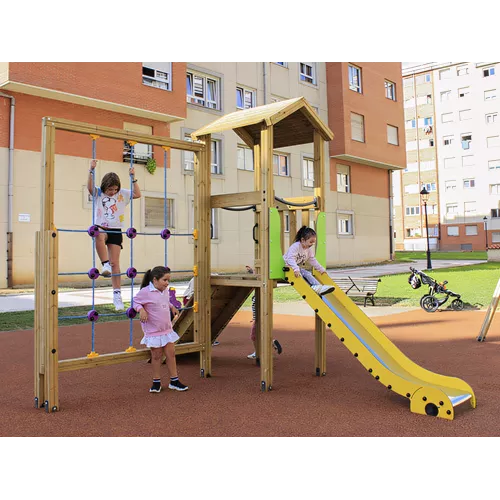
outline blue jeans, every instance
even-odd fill
[[[321,283],[315,278],[311,272],[303,268],[299,268],[302,276],[311,286],[316,285],[321,285]]]

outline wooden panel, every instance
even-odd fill
[[[224,276],[211,276],[211,285],[235,287],[249,287],[253,288],[261,286],[261,279],[260,275],[256,275],[244,274],[246,275]]]
[[[233,193],[229,194],[213,195],[211,197],[211,208],[237,207],[246,206],[256,205],[260,204],[261,199],[260,192],[256,191],[249,191],[251,192]]]

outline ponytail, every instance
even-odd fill
[[[165,266],[157,266],[152,269],[148,269],[145,273],[142,280],[140,288],[141,289],[149,285],[149,283],[153,281],[154,278],[159,279],[165,275],[171,272],[170,268]]]
[[[294,242],[300,242],[302,239],[307,240],[311,237],[316,236],[316,232],[311,228],[305,225],[300,228],[295,237]]]

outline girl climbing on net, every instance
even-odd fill
[[[326,273],[325,268],[319,264],[315,257],[314,245],[316,244],[317,236],[315,231],[311,228],[306,226],[302,226],[296,235],[293,243],[283,257],[286,265],[292,268],[296,277],[302,276],[316,293],[320,295],[325,295],[333,292],[334,286],[323,285],[317,280],[310,271],[304,267],[308,264],[322,274]]]

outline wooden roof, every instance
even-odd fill
[[[274,148],[280,148],[313,142],[315,129],[319,132],[325,141],[333,140],[333,132],[326,126],[308,103],[304,97],[299,97],[266,105],[230,113],[201,128],[192,134],[192,138],[196,140],[204,135],[222,132],[228,130],[233,130],[250,146],[259,142],[262,123],[268,126],[274,125]]]

